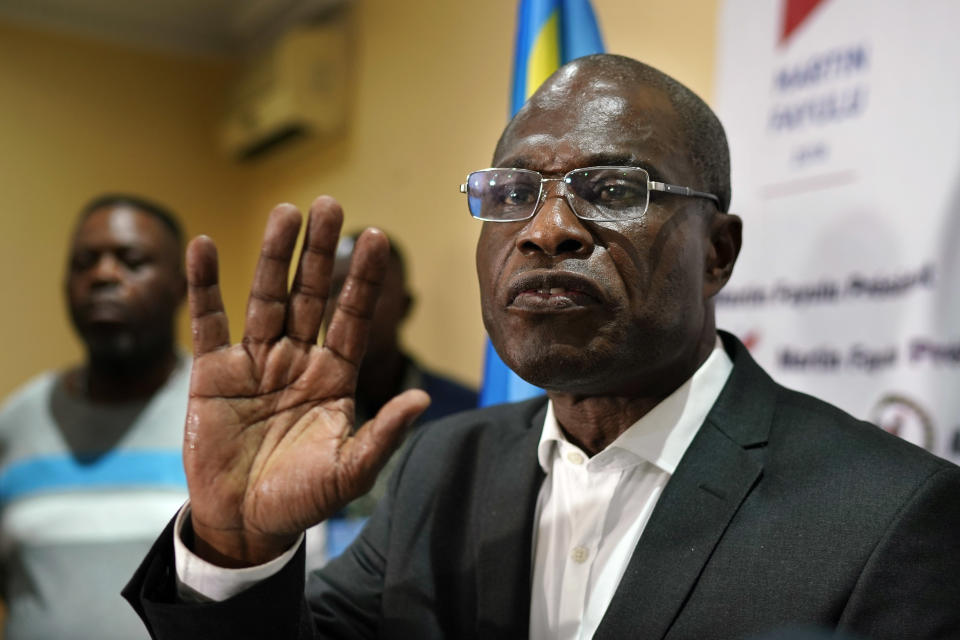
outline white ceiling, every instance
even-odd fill
[[[268,43],[293,23],[314,18],[342,4],[347,0],[0,0],[0,20],[34,28],[69,33],[146,49],[194,55],[225,57],[241,54]]]

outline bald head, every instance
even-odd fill
[[[554,112],[563,113],[576,108],[588,113],[590,117],[580,118],[579,122],[588,127],[603,128],[626,113],[635,117],[634,134],[642,133],[647,112],[634,111],[632,103],[635,95],[652,90],[662,94],[661,114],[673,124],[686,147],[688,159],[697,172],[701,182],[689,186],[718,195],[720,211],[727,211],[731,197],[729,151],[723,127],[714,113],[699,96],[671,77],[648,65],[626,57],[608,54],[598,54],[577,59],[563,66],[550,76],[517,114],[504,131],[497,146],[495,158],[502,157],[504,148],[533,113]]]

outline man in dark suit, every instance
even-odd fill
[[[472,215],[485,221],[476,252],[484,323],[501,358],[524,378],[548,390],[548,398],[455,415],[417,433],[366,529],[345,554],[309,579],[303,598],[301,532],[361,492],[428,399],[418,390],[399,395],[351,437],[353,385],[387,252],[382,234],[371,230],[359,238],[352,267],[322,346],[315,346],[341,214],[333,200],[321,197],[312,206],[298,273],[288,293],[285,278],[299,227],[299,213],[285,205],[272,212],[252,290],[243,345],[230,346],[217,286],[215,250],[209,239],[196,239],[187,252],[196,356],[184,446],[192,501],[157,544],[127,589],[127,596],[160,638],[309,637],[521,637],[686,639],[743,638],[809,624],[871,638],[960,638],[960,469],[819,401],[775,385],[733,336],[716,332],[712,299],[728,280],[740,247],[741,221],[726,212],[731,189],[723,128],[705,104],[681,84],[640,63],[616,56],[590,56],[566,65],[553,75],[509,124],[494,153],[494,169],[472,173],[463,187]]]

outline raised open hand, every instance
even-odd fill
[[[407,427],[427,406],[430,400],[423,391],[409,390],[389,401],[374,418],[353,433],[355,387],[358,367],[365,349],[368,327],[387,263],[388,243],[383,233],[369,228],[358,239],[349,271],[322,346],[317,345],[343,213],[334,199],[320,196],[311,207],[297,272],[288,292],[288,274],[302,217],[293,205],[279,205],[270,214],[250,294],[242,343],[230,345],[227,319],[220,296],[216,248],[208,237],[195,238],[187,249],[187,271],[195,353],[184,441],[184,462],[189,486],[196,553],[221,566],[243,566],[261,563],[283,553],[303,530],[327,517],[370,488],[381,467],[399,443]]]

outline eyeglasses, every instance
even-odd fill
[[[719,198],[712,194],[681,186],[652,181],[647,171],[639,167],[602,166],[574,169],[561,178],[545,178],[537,171],[512,168],[490,168],[469,173],[459,192],[466,194],[471,215],[480,220],[496,222],[522,221],[532,218],[546,198],[545,182],[559,182],[559,195],[563,196],[576,216],[581,219],[596,221],[618,221],[641,218],[647,210],[651,191],[660,191],[677,195],[708,198],[719,204]]]

